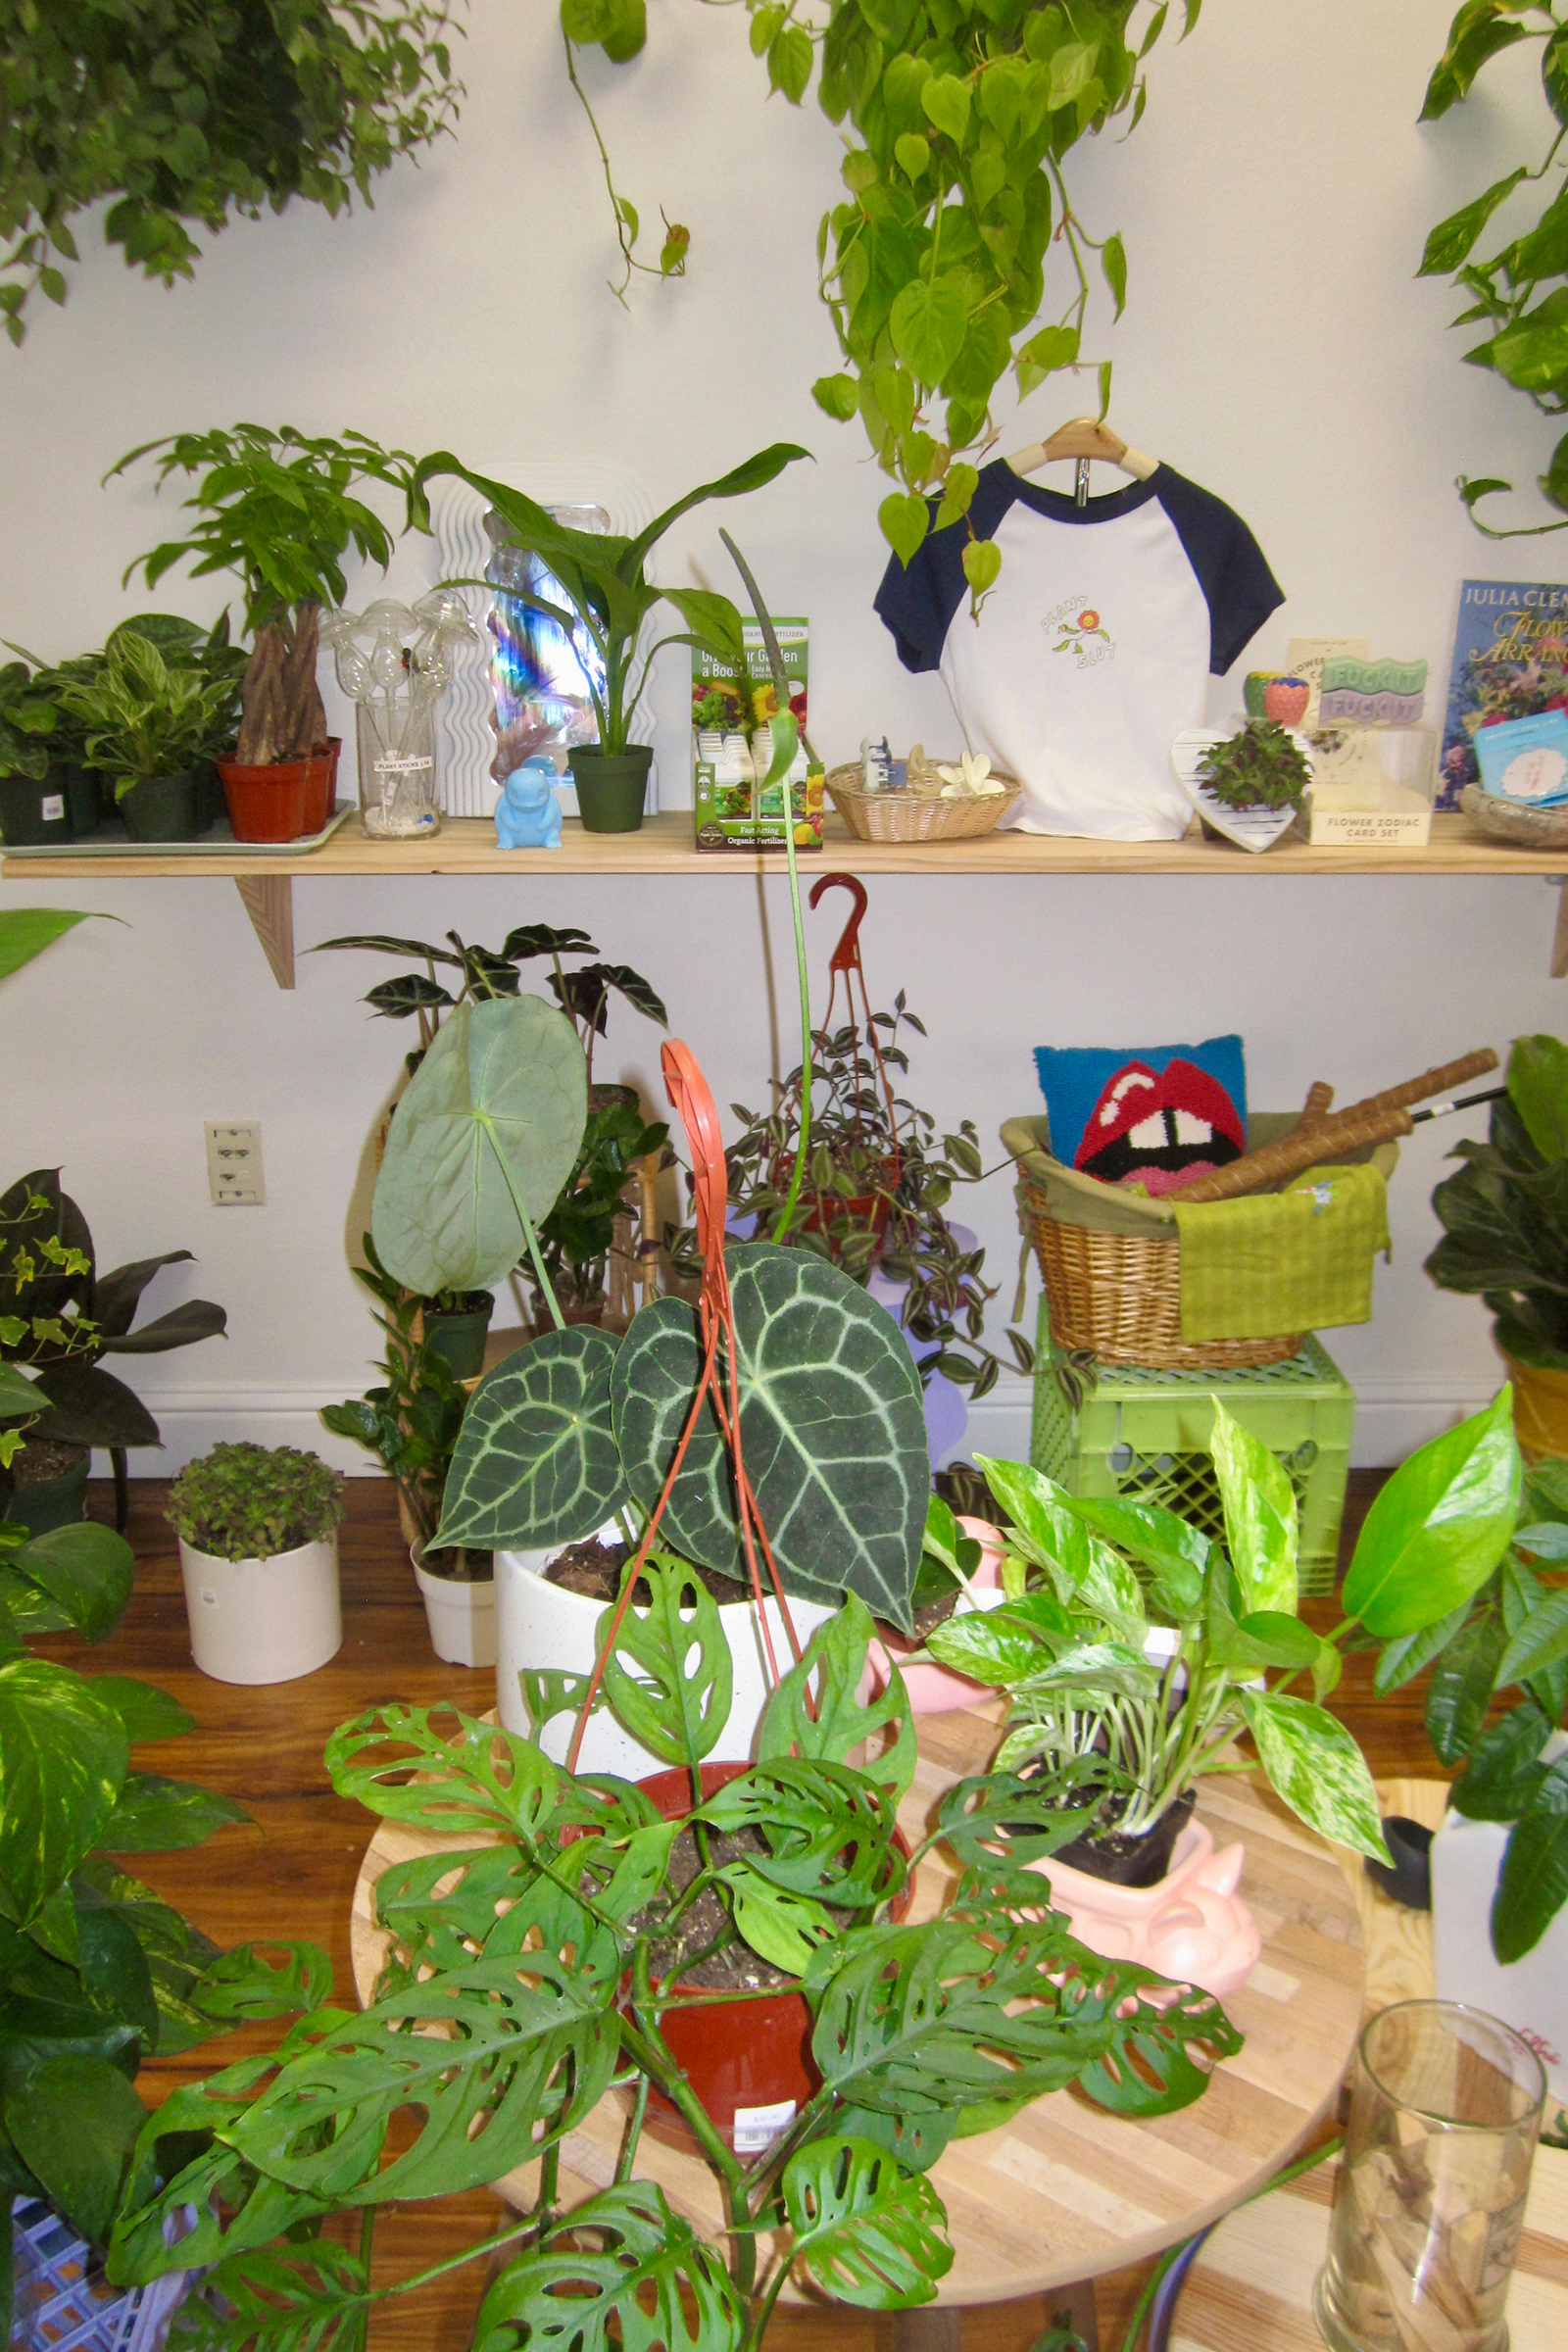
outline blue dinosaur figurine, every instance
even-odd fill
[[[554,789],[559,780],[554,761],[545,755],[533,755],[506,777],[495,811],[498,848],[509,849],[535,848],[560,849],[562,839],[562,813]]]

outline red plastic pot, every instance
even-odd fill
[[[661,2021],[662,2034],[700,2102],[727,2144],[735,2148],[737,2113],[743,2124],[742,2154],[757,2153],[762,2143],[754,2136],[748,2148],[744,2129],[751,2111],[803,2106],[821,2085],[808,2048],[814,2020],[804,1994],[793,1990],[751,2001],[717,2001],[711,2006],[665,2012]],[[637,1784],[665,1820],[683,1820],[692,1808],[690,1772],[677,1767],[643,1778]],[[746,1761],[702,1765],[701,1780],[705,1799],[753,1768]],[[657,2089],[650,2089],[650,2108],[684,2140],[690,2135],[677,2112]],[[892,1905],[893,1917],[903,1919],[912,1900],[912,1885],[906,1884]],[[704,1987],[678,1985],[675,1989],[700,1995]],[[897,1840],[907,1859],[908,1843],[896,1832]]]
[[[333,803],[340,739],[332,739],[324,750],[302,759],[256,765],[227,760],[215,762],[223,785],[231,827],[237,841],[279,844],[323,830]]]

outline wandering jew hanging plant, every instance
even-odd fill
[[[1073,209],[1062,168],[1076,142],[1125,112],[1135,128],[1147,99],[1142,64],[1167,24],[1168,5],[1155,8],[1134,47],[1127,33],[1139,0],[831,0],[824,13],[805,0],[748,0],[753,50],[765,60],[770,86],[798,106],[820,51],[819,104],[845,133],[845,199],[825,214],[817,235],[821,293],[832,315],[845,366],[812,386],[818,405],[840,421],[859,416],[881,466],[900,484],[879,509],[885,538],[906,564],[928,533],[965,515],[978,475],[965,454],[982,455],[995,436],[989,404],[1009,367],[1022,397],[1054,371],[1079,366],[1095,256],[1119,317],[1126,294],[1126,255],[1120,234],[1093,238]],[[645,0],[561,0],[567,40],[598,42],[614,61],[634,56],[645,40]],[[1042,325],[1046,253],[1057,241],[1072,269],[1060,314]],[[970,539],[964,570],[977,596],[994,582],[1002,560],[993,543]],[[628,209],[611,187],[629,276]],[[1183,0],[1183,38],[1196,24],[1202,0]],[[1099,370],[1102,414],[1108,400],[1108,362]],[[672,230],[683,262],[688,233]],[[927,500],[942,492],[934,527]],[[668,237],[659,268],[672,269]]]

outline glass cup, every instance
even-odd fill
[[[1518,2245],[1546,2083],[1540,2058],[1517,2034],[1480,2010],[1453,2003],[1418,1999],[1388,2007],[1368,2021],[1358,2043],[1349,2122],[1335,2193],[1327,2261],[1315,2283],[1314,2308],[1320,2331],[1333,2352],[1506,2352],[1504,2307]]]

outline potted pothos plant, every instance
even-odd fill
[[[15,660],[0,665],[0,839],[13,848],[70,836],[71,824],[63,799],[56,808],[45,788],[57,713],[47,696],[39,692],[25,660]]]
[[[66,1481],[67,1493],[49,1497],[50,1510],[80,1518],[91,1447],[107,1449],[114,1460],[120,1517],[124,1524],[124,1449],[163,1444],[156,1422],[130,1389],[103,1367],[103,1356],[161,1353],[224,1333],[225,1310],[209,1300],[191,1299],[133,1329],[141,1297],[162,1267],[193,1259],[189,1250],[174,1250],[103,1272],[98,1268],[90,1230],[77,1204],[61,1190],[58,1170],[41,1169],[15,1182],[0,1198],[0,1363],[13,1363],[33,1378],[36,1418],[23,1459],[0,1473],[0,1489],[10,1494],[9,1515],[24,1519],[40,1498],[18,1498],[42,1476]]]
[[[326,822],[336,760],[318,684],[318,633],[322,608],[341,605],[346,587],[344,561],[350,551],[386,568],[395,535],[361,493],[371,482],[407,494],[414,460],[406,452],[387,452],[362,433],[311,438],[288,424],[276,429],[243,423],[203,433],[184,433],[142,444],[120,461],[108,480],[148,456],[154,458],[159,488],[175,476],[196,482],[183,507],[194,518],[185,537],[161,543],[131,564],[152,586],[177,564],[188,559],[196,575],[234,572],[242,581],[244,625],[253,646],[241,681],[238,734],[231,756],[218,761],[237,836],[255,839],[288,838]]]
[[[1494,1338],[1512,1381],[1518,1438],[1528,1456],[1568,1456],[1568,1046],[1545,1034],[1514,1040],[1505,1074],[1505,1093],[1492,1103],[1487,1144],[1463,1140],[1450,1154],[1466,1164],[1436,1187],[1432,1202],[1446,1235],[1426,1260],[1426,1271],[1441,1289],[1479,1296],[1494,1317]]]
[[[1252,1768],[1232,1742],[1249,1737],[1273,1790],[1315,1831],[1380,1860],[1388,1860],[1371,1775],[1351,1735],[1328,1710],[1348,1641],[1421,1643],[1484,1588],[1505,1553],[1517,1517],[1522,1476],[1506,1388],[1490,1407],[1417,1450],[1383,1486],[1364,1522],[1343,1587],[1344,1625],[1322,1638],[1298,1616],[1297,1499],[1278,1458],[1215,1402],[1211,1452],[1224,1509],[1223,1544],[1172,1511],[1129,1497],[1078,1499],[1031,1466],[980,1457],[980,1468],[1006,1516],[1001,1606],[953,1615],[925,1636],[933,1658],[1006,1692],[1010,1713],[995,1766],[1059,1786],[1062,1803],[1090,1809],[1086,1827],[1052,1862],[1054,1900],[1066,1900],[1084,1939],[1126,1932],[1127,1890],[1143,1889],[1152,1922],[1213,1858],[1191,1816],[1198,1785],[1205,1775]],[[1244,1977],[1257,1951],[1242,1941],[1198,1958],[1184,1943],[1178,1971],[1210,1984],[1233,1962]],[[1190,1923],[1178,1915],[1171,1934],[1185,1940]]]
[[[79,728],[83,762],[110,785],[117,809],[133,840],[175,841],[192,838],[211,825],[213,812],[201,794],[201,772],[224,747],[233,712],[233,680],[190,642],[162,641],[126,625],[114,632],[90,674],[63,682],[58,689],[59,708]]]
[[[657,1571],[656,1634],[616,1657],[669,1764],[641,1783],[564,1772],[535,1743],[467,1717],[395,1705],[372,1710],[334,1733],[326,1757],[334,1788],[432,1847],[382,1873],[373,1893],[386,1955],[370,2005],[356,2017],[299,1967],[278,1974],[298,2015],[273,2054],[180,2089],[143,2132],[115,2224],[111,2276],[148,2281],[178,2261],[212,2266],[197,2292],[213,2311],[256,2312],[285,2295],[293,2324],[317,2340],[418,2281],[370,2282],[374,2215],[390,2198],[456,2193],[539,2161],[536,2197],[474,2254],[501,2255],[478,2314],[476,2340],[555,2331],[564,2310],[598,2341],[642,2338],[652,2287],[666,2329],[709,2352],[756,2352],[790,2278],[870,2310],[929,2302],[952,2261],[945,2212],[927,2172],[955,2131],[981,2128],[1070,2082],[1114,2114],[1170,2114],[1202,2093],[1208,2065],[1241,2042],[1214,1999],[1083,1950],[1015,1857],[1050,1843],[1050,1831],[1006,1840],[984,1784],[960,1783],[913,1852],[898,1838],[895,1810],[914,1765],[913,1740],[897,1688],[869,1712],[858,1702],[870,1620],[856,1600],[826,1624],[769,1702],[756,1763],[713,1767],[727,1651],[710,1598],[681,1570]],[[682,2128],[715,2178],[725,2226],[710,2242],[667,2200],[645,2157],[647,2128],[660,2108]],[[615,2083],[627,2116],[612,2181],[571,2208],[562,2198],[562,2154]],[[960,1872],[947,1910],[917,1925],[898,1915],[918,1855],[946,1838]],[[766,2012],[788,2004],[799,2021],[780,2040],[776,2101],[739,2088],[736,2044],[762,2067]],[[359,2211],[356,2252],[318,2230],[323,2217]],[[164,2241],[169,2215],[196,2211],[196,2226],[176,2254]],[[890,1741],[864,1770],[847,1761],[872,1732]],[[1028,1792],[1003,1791],[1028,1818]]]
[[[669,507],[634,536],[583,532],[561,521],[519,490],[475,473],[445,450],[421,459],[412,479],[411,515],[419,526],[429,528],[427,486],[432,479],[455,475],[483,497],[513,543],[543,565],[549,583],[509,587],[507,596],[551,617],[565,631],[582,662],[599,733],[595,746],[571,748],[568,758],[584,826],[595,831],[625,831],[640,828],[653,748],[632,740],[653,659],[664,644],[692,645],[717,656],[728,670],[745,672],[745,656],[739,615],[729,599],[712,590],[660,587],[648,579],[646,565],[656,545],[682,515],[709,500],[744,495],[772,481],[788,464],[810,454],[795,444],[778,443],[764,449],[718,479],[699,486]],[[649,646],[644,644],[645,625],[662,602],[681,625]]]
[[[249,1685],[284,1682],[312,1673],[337,1653],[342,1638],[336,1529],[342,1514],[342,1480],[317,1456],[288,1446],[269,1449],[244,1442],[221,1444],[181,1469],[171,1488],[165,1515],[177,1534],[193,1659],[200,1670],[223,1682]]]

